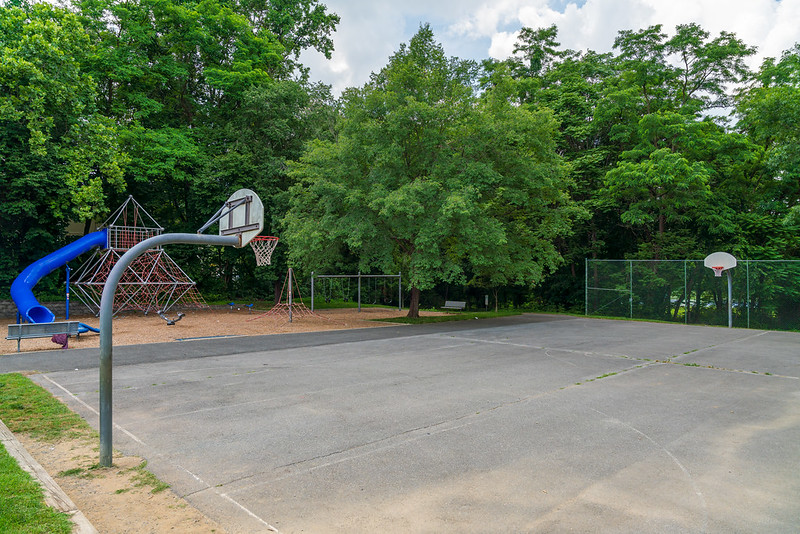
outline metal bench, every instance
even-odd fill
[[[454,310],[463,311],[466,306],[466,302],[462,301],[446,301],[442,309]]]
[[[17,352],[20,352],[20,345],[21,339],[25,339],[51,337],[56,334],[79,335],[79,321],[64,321],[62,322],[38,323],[21,323],[8,325],[8,331],[7,340],[17,340]]]

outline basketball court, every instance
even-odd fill
[[[114,381],[114,447],[147,458],[150,468],[177,492],[232,533],[279,532],[796,532],[800,524],[800,381],[800,334],[535,315],[500,319],[321,333],[223,339],[115,348]],[[32,378],[66,401],[92,424],[98,426],[98,350],[88,349],[0,357],[0,372],[36,368],[44,372]]]

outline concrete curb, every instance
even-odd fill
[[[39,463],[32,457],[0,419],[0,441],[11,456],[15,458],[22,469],[29,473],[42,487],[46,504],[53,508],[70,516],[74,526],[74,534],[98,534],[98,532],[83,514]]]

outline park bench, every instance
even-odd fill
[[[39,323],[21,323],[8,325],[8,331],[7,340],[17,340],[17,352],[20,352],[20,343],[22,339],[50,337],[57,334],[78,335],[80,322],[76,321],[65,321],[61,322]]]
[[[455,310],[463,311],[466,306],[466,301],[446,301],[442,309]]]

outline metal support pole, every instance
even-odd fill
[[[726,272],[727,276],[728,286],[728,327],[732,329],[732,277],[729,268]]]
[[[402,309],[402,279],[401,272],[399,272],[398,275],[398,310],[401,311]]]
[[[361,273],[359,270],[358,275],[358,291],[357,295],[358,303],[358,312],[361,312]]]
[[[70,281],[70,272],[71,270],[69,266],[66,266],[66,282],[65,287],[66,285],[65,310],[65,320],[69,320],[70,296],[70,291],[69,287]]]
[[[221,236],[186,233],[188,234],[163,234],[142,241],[123,254],[113,267],[106,281],[101,298],[100,309],[100,357],[99,380],[100,436],[100,466],[109,468],[112,464],[112,374],[113,328],[112,323],[114,296],[121,277],[129,265],[142,254],[148,250],[162,245],[179,243],[186,244],[240,246],[240,239],[239,235]]]
[[[311,312],[315,311],[314,310],[314,273],[312,270],[311,275]]]
[[[289,268],[288,273],[288,283],[289,287],[288,292],[289,319],[289,323],[292,323],[293,319],[292,310],[292,296],[293,292],[292,281],[292,268]]]

